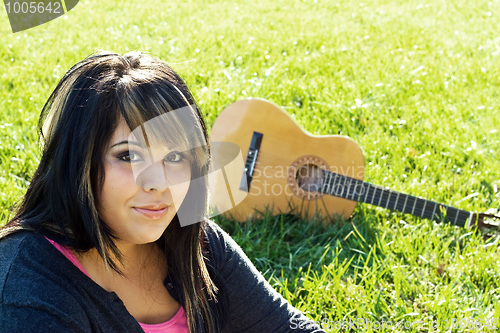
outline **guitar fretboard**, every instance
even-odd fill
[[[379,186],[353,178],[324,170],[324,177],[320,192],[358,202],[362,202],[428,219],[442,221],[444,216],[452,224],[462,227],[468,227],[474,223],[476,218],[476,214],[432,201],[383,188]]]

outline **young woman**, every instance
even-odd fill
[[[16,215],[0,232],[0,332],[324,332],[271,288],[232,239],[214,223],[204,218],[207,210],[207,175],[210,157],[204,122],[186,85],[166,64],[148,55],[133,52],[122,56],[111,53],[98,53],[76,64],[63,77],[43,108],[39,122],[43,147],[41,161]]]

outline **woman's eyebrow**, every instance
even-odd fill
[[[143,148],[145,147],[143,143],[132,141],[124,140],[122,141],[121,141],[112,145],[110,148],[120,145],[124,144],[131,145],[135,145],[140,147]]]

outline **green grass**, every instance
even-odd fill
[[[366,161],[366,181],[468,210],[480,211],[500,207],[500,95],[500,38],[500,1],[400,1],[259,1],[230,2],[214,1],[81,1],[68,15],[24,32],[11,34],[5,10],[0,11],[0,216],[2,224],[12,215],[11,209],[24,193],[40,157],[36,128],[39,111],[60,77],[73,64],[100,48],[123,53],[133,49],[147,51],[166,61],[185,78],[200,105],[210,127],[219,112],[231,102],[250,96],[268,99],[283,108],[304,129],[314,134],[340,134],[350,136],[363,148]],[[241,225],[221,218],[217,219],[233,236],[276,289],[312,318],[339,332],[334,325],[338,321],[409,322],[415,326],[394,331],[428,332],[433,330],[416,326],[417,321],[438,324],[441,332],[453,319],[485,324],[500,319],[500,267],[498,234],[493,232],[492,237],[364,205],[358,205],[351,220],[325,227],[288,216],[265,216],[252,224]],[[469,324],[470,332],[481,331]]]

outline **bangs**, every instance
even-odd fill
[[[172,150],[183,152],[190,161],[198,164],[198,168],[208,164],[208,149],[203,126],[200,122],[195,105],[190,105],[184,97],[186,105],[179,105],[179,96],[173,96],[168,84],[153,84],[149,83],[136,85],[131,83],[118,98],[118,111],[124,119],[132,132],[128,140],[138,141],[146,147],[154,145],[163,145]],[[173,94],[178,95],[177,91]]]

